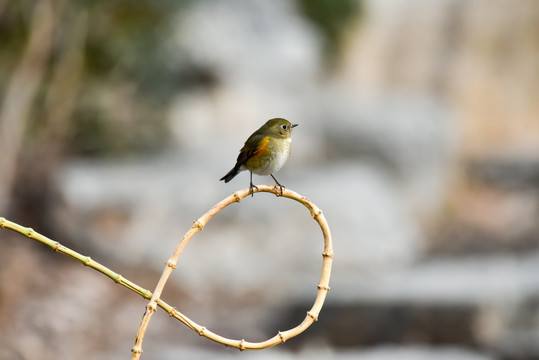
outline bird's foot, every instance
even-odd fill
[[[258,190],[257,191],[259,190],[257,186],[256,186],[251,183],[249,187],[249,193],[253,198],[254,194],[254,189]]]
[[[272,177],[276,184],[274,188],[277,189],[278,186],[280,188],[280,196],[283,196],[283,189],[285,188],[284,185],[280,184],[277,180],[273,175],[274,174],[270,174],[271,178]],[[275,194],[278,196],[279,196],[279,195]]]
[[[283,196],[283,191],[285,188],[285,186],[278,183],[279,184],[277,184],[273,187],[277,190],[278,188],[280,191],[280,196]]]

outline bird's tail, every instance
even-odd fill
[[[240,163],[236,163],[236,165],[224,176],[219,180],[221,181],[225,180],[225,183],[227,183],[235,177],[241,170],[241,165]]]

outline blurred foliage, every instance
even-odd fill
[[[0,46],[0,95],[3,98],[9,78],[18,58],[24,47],[27,36],[27,31],[26,26],[27,20],[22,12],[15,8],[15,1],[12,1],[0,6],[0,30],[2,46]]]
[[[159,151],[167,146],[169,138],[166,115],[167,105],[175,94],[194,85],[206,86],[214,81],[204,69],[197,69],[178,48],[171,45],[175,31],[175,24],[188,1],[163,0],[159,1],[144,0],[132,1],[46,0],[51,2],[56,16],[52,51],[46,61],[38,91],[31,103],[30,122],[27,127],[27,142],[40,140],[36,146],[45,146],[52,141],[59,143],[63,154],[83,156],[112,156]],[[2,42],[0,49],[0,100],[4,98],[13,72],[21,62],[31,34],[32,17],[39,0],[0,0],[0,31]],[[300,7],[304,13],[322,31],[329,60],[338,54],[343,32],[361,8],[361,0],[299,0]],[[43,134],[54,121],[55,111],[52,107],[64,106],[63,102],[50,98],[65,93],[77,95],[74,107],[69,113],[69,121],[57,126],[70,127],[56,132],[63,135],[54,138]],[[82,53],[82,66],[60,77],[55,77],[73,49]],[[86,28],[81,31],[77,22],[86,21]],[[82,80],[73,82],[67,76]],[[78,28],[79,35],[73,35]]]
[[[84,14],[87,24],[86,32],[82,38],[83,64],[81,73],[70,75],[82,76],[82,86],[72,91],[77,91],[77,100],[65,141],[64,151],[68,153],[87,156],[124,154],[159,150],[167,145],[166,105],[177,89],[182,87],[181,75],[182,71],[178,52],[169,52],[174,21],[187,1],[164,0],[156,2],[151,0],[131,1],[122,0],[113,2],[78,0],[72,1],[52,0],[57,18],[53,48],[38,94],[32,105],[29,136],[33,139],[47,126],[43,117],[47,94],[53,86],[52,81],[55,68],[61,61],[72,41],[73,20]],[[6,0],[0,8],[0,32],[2,36],[2,45],[0,49],[0,96],[4,96],[12,72],[21,60],[30,35],[30,17],[37,1]],[[67,79],[64,86],[71,86]]]
[[[176,89],[181,86],[181,82],[175,76],[179,71],[180,61],[175,62],[175,54],[167,51],[166,42],[170,40],[174,18],[185,2],[144,0],[135,2],[131,1],[98,2],[80,1],[76,5],[88,9],[90,29],[88,33],[85,55],[87,77],[78,108],[75,114],[76,128],[73,139],[73,147],[77,148],[78,153],[87,155],[122,154],[134,152],[148,152],[160,150],[167,144],[168,134],[164,109]]]
[[[330,63],[337,58],[341,50],[343,43],[344,34],[347,28],[352,22],[360,17],[362,12],[362,0],[341,0],[337,1],[329,0],[298,0],[300,8],[305,15],[320,31],[324,38],[326,57]]]

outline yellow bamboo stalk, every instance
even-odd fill
[[[270,339],[260,342],[248,342],[243,339],[239,340],[229,339],[219,335],[198,324],[161,299],[160,296],[171,273],[175,269],[178,259],[188,242],[198,231],[202,230],[209,220],[216,214],[230,204],[237,202],[250,195],[248,188],[234,193],[217,204],[193,223],[193,225],[181,239],[171,256],[166,262],[164,271],[153,293],[145,289],[92,259],[64,246],[58,242],[38,233],[31,228],[23,227],[0,216],[0,228],[12,230],[48,246],[54,251],[68,256],[91,268],[102,273],[121,285],[149,300],[132,349],[132,359],[139,359],[142,352],[142,342],[152,316],[158,305],[172,317],[176,318],[198,334],[216,342],[243,350],[257,350],[267,348],[282,343],[306,330],[309,326],[317,320],[329,289],[329,284],[333,254],[331,233],[327,222],[321,210],[307,198],[285,188],[281,195],[281,188],[264,185],[259,185],[253,192],[267,192],[297,201],[306,206],[311,215],[320,226],[324,238],[322,271],[315,302],[302,322],[294,328],[284,331],[280,331]]]
[[[35,231],[31,228],[25,227],[1,217],[0,218],[0,228],[6,228],[12,230],[48,246],[54,251],[66,255],[99,272],[107,276],[117,283],[131,290],[145,298],[150,299],[152,295],[151,291],[145,289],[103,265],[95,261],[88,256],[83,255],[75,251],[64,246],[58,242],[51,239]]]

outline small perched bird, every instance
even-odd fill
[[[231,180],[241,171],[246,170],[250,170],[250,193],[253,197],[253,188],[258,188],[252,184],[252,174],[263,175],[270,175],[279,187],[282,195],[284,186],[280,184],[272,174],[276,172],[285,164],[290,154],[292,129],[299,124],[293,124],[284,118],[275,118],[269,120],[249,137],[240,151],[235,166],[224,176],[219,180],[224,180],[226,184]]]

